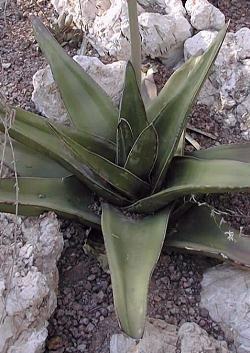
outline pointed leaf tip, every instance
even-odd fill
[[[115,306],[121,327],[128,335],[139,340],[143,335],[146,313],[148,287],[152,272],[159,257],[163,243],[170,213],[170,207],[154,215],[141,218],[133,218],[129,215],[126,215],[109,204],[102,204],[102,218],[101,222],[111,275]]]

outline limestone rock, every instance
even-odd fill
[[[215,353],[230,353],[227,347],[227,343],[224,341],[217,341],[212,337],[208,336],[207,332],[195,323],[188,322],[183,324],[180,328],[178,333],[178,337],[180,341],[180,347],[181,353],[200,353],[204,352]]]
[[[141,353],[172,353],[176,352],[177,346],[177,338],[178,340],[181,353],[200,353],[204,352],[215,353],[229,353],[226,342],[216,340],[212,337],[208,336],[207,332],[194,323],[184,323],[180,328],[177,335],[177,327],[173,325],[168,324],[162,320],[149,319],[149,320],[146,324],[145,332],[143,337],[139,342],[122,334],[117,334],[112,336],[110,344],[110,353],[134,353],[132,352]]]
[[[250,72],[250,29],[243,28],[235,33],[228,33],[213,67],[209,78],[206,82],[198,98],[199,102],[208,106],[217,113],[221,114],[223,123],[227,126],[234,126],[239,123],[241,131],[242,137],[249,140],[250,138],[250,92],[249,88]],[[186,41],[184,45],[184,55],[186,60],[191,56],[196,56],[201,54],[207,49],[214,38],[217,32],[211,31],[202,31]]]
[[[170,15],[173,14],[180,14],[184,16],[186,16],[186,11],[183,5],[183,4],[182,0],[165,0],[165,10],[166,14]]]
[[[186,11],[183,5],[183,4],[182,0],[140,0],[137,2],[143,6],[152,8],[152,7],[156,5],[159,9],[160,8],[161,13],[164,12],[169,15],[172,14],[179,14],[186,15]]]
[[[250,272],[247,270],[239,269],[235,267],[227,265],[219,265],[205,272],[202,283],[201,302],[201,306],[205,307],[209,312],[212,319],[221,324],[225,332],[229,332],[233,336],[238,353],[250,353],[250,314],[249,310],[250,304]]]
[[[93,0],[89,2],[82,0],[82,9],[87,6],[86,11],[82,11],[84,15],[80,12],[79,1],[59,0],[53,0],[53,4],[60,15],[65,11],[73,15],[74,20],[77,26],[81,27],[80,22],[87,24],[85,36],[87,39],[98,52],[100,56],[110,55],[119,60],[128,60],[130,57],[130,36],[127,4],[127,0],[109,0],[101,1]],[[184,16],[186,13],[181,0],[154,0],[157,4],[164,7],[166,15],[155,13],[148,13],[138,5],[140,30],[142,38],[142,50],[144,57],[148,56],[152,58],[163,58],[166,65],[170,62],[170,66],[182,59],[183,55],[183,47],[184,41],[192,35],[192,27]],[[143,0],[144,5],[152,5],[152,2]]]
[[[143,54],[152,58],[160,58],[167,67],[172,67],[183,58],[183,45],[185,40],[191,36],[192,32],[190,24],[184,16],[176,14],[177,15],[163,15],[155,13],[144,13],[139,16],[139,21],[141,29],[142,45]]]
[[[55,83],[49,65],[44,69],[40,70],[34,75],[33,80],[34,92],[33,90],[32,99],[35,104],[37,110],[45,116],[61,123],[67,123],[68,119],[68,116]],[[74,58],[83,68],[111,97],[115,103],[118,103],[123,85],[123,79],[125,67],[125,62],[121,61],[105,65],[97,57],[79,56],[75,56]]]
[[[137,345],[137,341],[122,334],[116,334],[112,336],[110,344],[110,353],[130,353],[134,352],[139,353],[163,353],[161,352],[175,353],[177,340],[177,330],[176,326],[167,324],[161,320],[154,320],[150,319],[146,324],[144,336],[142,340],[141,339]]]
[[[47,117],[51,118],[51,120],[59,121],[60,123],[64,123],[68,121],[68,117],[65,108],[63,104],[58,90],[53,78],[52,73],[48,65],[45,69],[38,70],[33,77],[33,85],[34,89],[32,95],[32,99],[38,112],[39,112]]]
[[[0,213],[0,232],[1,236],[0,257],[0,317],[3,319],[0,324],[0,353],[42,353],[47,335],[47,330],[48,320],[52,314],[56,306],[56,293],[58,282],[58,274],[56,263],[61,253],[63,246],[63,237],[59,230],[59,223],[56,216],[52,213],[35,218],[17,218],[17,226],[15,216]],[[16,250],[15,257],[13,253],[14,246]]]
[[[83,26],[89,25],[94,20],[96,16],[99,16],[105,12],[109,8],[111,4],[110,0],[51,0],[52,4],[59,15],[66,13],[73,16],[73,19],[77,27],[80,28]]]
[[[139,22],[142,41],[142,52],[144,56],[148,56],[152,58],[162,58],[171,62],[180,60],[183,55],[183,45],[185,40],[191,36],[192,32],[191,26],[185,17],[179,13],[172,13],[168,15],[164,15],[156,13],[144,13],[139,14]],[[92,44],[101,56],[107,54],[113,56],[119,60],[128,60],[130,57],[130,46],[129,42],[130,38],[128,17],[126,4],[117,0],[116,6],[112,5],[110,9],[102,16],[96,18],[92,26],[89,30],[88,38]]]
[[[219,9],[214,6],[207,0],[187,0],[185,6],[190,18],[191,23],[194,28],[200,31],[201,30],[209,29],[212,30],[218,30],[222,28],[225,23],[225,17],[223,13]]]

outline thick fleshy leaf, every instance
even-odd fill
[[[67,54],[39,19],[33,16],[32,19],[35,36],[40,46],[50,65],[53,75],[61,94],[64,103],[73,123],[77,128],[107,139],[115,141],[118,113],[111,100],[101,87]]]
[[[222,217],[214,212],[211,208],[204,206],[193,206],[188,212],[180,217],[175,227],[169,229],[166,236],[168,246],[174,247],[210,256],[219,258],[223,260],[228,259],[238,264],[241,264],[250,267],[250,237],[243,234],[226,224]]]
[[[116,147],[114,143],[109,140],[101,138],[95,135],[89,134],[88,132],[80,130],[76,130],[62,125],[54,123],[61,130],[68,135],[74,140],[78,143],[82,145],[90,150],[103,156],[113,161],[115,160]],[[28,130],[29,125],[34,126],[33,127],[51,134],[51,131],[47,123],[48,120],[34,113],[29,112],[24,110],[20,108],[16,108],[10,107],[4,104],[0,98],[0,114],[4,118],[8,111],[13,111],[15,115],[14,122],[18,122],[26,124]],[[0,122],[0,131],[4,132],[4,127],[2,122]],[[15,126],[13,122],[12,125],[14,130]]]
[[[134,174],[143,179],[148,180],[156,159],[157,158],[158,144],[158,136],[154,126],[151,124],[144,129],[135,142],[128,156],[125,166],[125,168]]]
[[[111,185],[90,170],[87,166],[80,162],[65,148],[65,144],[55,135],[52,132],[48,122],[44,121],[43,119],[35,118],[33,114],[17,109],[18,113],[12,123],[9,133],[12,138],[22,143],[30,148],[42,153],[59,162],[64,167],[75,175],[93,191],[116,205],[128,204],[128,200],[114,191]],[[75,134],[68,133],[69,129],[56,127],[63,133],[65,133],[71,138],[75,140]],[[0,122],[0,131],[4,132],[5,128],[4,124]]]
[[[183,131],[183,132],[180,138],[175,154],[175,156],[182,156],[184,155],[185,141],[185,135],[186,131]]]
[[[134,139],[136,139],[142,131],[147,125],[147,120],[146,113],[143,101],[137,84],[135,72],[132,64],[128,61],[126,69],[125,80],[124,88],[121,101],[120,112],[120,119],[124,118],[127,120],[132,129]]]
[[[249,163],[250,163],[250,143],[245,143],[243,144],[233,144],[217,146],[213,147],[203,150],[195,151],[189,154],[190,155],[197,158],[202,159],[213,159],[234,160]]]
[[[172,162],[168,173],[166,177],[166,184],[163,190],[153,195],[140,200],[132,205],[127,207],[127,211],[145,213],[158,210],[164,207],[169,203],[184,195],[214,193],[218,193],[250,190],[250,164],[236,161],[222,160],[204,160],[188,157],[175,157]]]
[[[226,25],[219,33],[207,51],[202,55],[198,57],[194,57],[189,60],[179,69],[173,74],[159,95],[153,102],[147,112],[149,120],[153,122],[159,137],[159,149],[158,156],[153,173],[154,191],[158,191],[164,182],[168,167],[177,148],[182,132],[186,125],[190,109],[201,88],[216,57],[223,41],[227,29]]]
[[[14,151],[15,162],[16,170],[19,176],[28,177],[42,177],[46,178],[65,177],[70,175],[71,173],[55,161],[51,159],[47,156],[41,153],[37,152],[14,140],[13,139],[12,144]],[[0,154],[3,159],[5,165],[6,165],[12,170],[14,170],[13,155],[12,150],[9,144],[7,143],[4,149],[4,143],[0,147]]]
[[[45,211],[54,211],[59,214],[71,218],[76,218],[88,225],[93,226],[98,228],[100,224],[100,217],[94,214],[91,210],[91,206],[94,203],[93,194],[73,176],[63,178],[18,178],[18,186],[19,190],[18,197],[18,214],[29,216],[27,215],[33,216],[38,215]],[[15,177],[8,179],[0,179],[0,208],[1,212],[5,212],[16,213],[16,193],[15,189],[16,181]]]
[[[134,141],[132,130],[129,124],[126,120],[122,118],[119,122],[117,130],[117,153],[116,162],[119,166],[124,167],[128,155],[133,145]]]
[[[87,166],[95,173],[101,178],[106,181],[116,189],[123,193],[127,197],[133,200],[134,198],[139,197],[146,194],[149,190],[149,184],[148,184],[127,170],[113,163],[97,154],[93,153],[82,146],[78,144],[69,137],[68,137],[57,129],[51,124],[50,125],[52,130],[64,144],[67,149],[72,153],[78,161]]]
[[[169,217],[170,209],[166,209],[154,215],[143,218],[133,218],[107,204],[102,205],[102,218],[101,222],[111,275],[112,285],[116,310],[120,323],[122,329],[130,336],[137,339],[141,338],[143,334],[147,305],[147,295],[150,278],[160,254],[164,239]]]

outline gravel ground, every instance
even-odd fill
[[[58,301],[58,307],[50,321],[49,329],[50,337],[47,343],[46,353],[53,352],[70,352],[79,353],[83,351],[89,352],[108,353],[110,334],[120,331],[114,312],[110,276],[102,269],[94,256],[86,255],[83,249],[83,245],[87,238],[98,238],[94,231],[89,232],[81,225],[67,221],[62,221],[62,228],[65,238],[65,248],[59,264],[60,274],[60,283]],[[199,307],[202,274],[205,268],[215,264],[214,260],[200,258],[196,256],[185,255],[169,251],[165,248],[154,272],[150,287],[150,291],[148,308],[149,316],[165,320],[169,323],[179,325],[187,321],[194,321],[218,339],[224,339],[224,334],[218,325],[212,321],[207,310]]]
[[[47,343],[46,353],[82,352],[109,353],[109,339],[111,334],[119,331],[114,312],[110,276],[102,270],[95,257],[85,254],[83,250],[84,241],[88,238],[97,237],[98,235],[79,224],[62,220],[62,229],[65,239],[65,246],[63,254],[59,262],[60,282],[58,297],[58,306],[49,324],[49,337]],[[32,34],[29,15],[33,14],[41,16],[45,23],[51,23],[55,15],[53,10],[48,0],[17,0],[10,1],[5,15],[0,13],[0,63],[4,64],[0,73],[0,89],[5,95],[9,102],[19,105],[30,110],[35,110],[31,101],[32,85],[32,77],[35,72],[47,64],[38,50]],[[213,260],[203,259],[195,256],[172,253],[164,250],[155,271],[151,282],[149,298],[149,315],[179,325],[185,321],[195,321],[216,338],[223,339],[224,335],[219,326],[211,320],[207,311],[199,307],[202,274],[206,268],[217,263]],[[236,142],[240,140],[239,129],[229,130],[222,127],[220,116],[213,116],[205,106],[197,106],[192,115],[190,123],[204,131],[212,133],[216,136],[216,141],[199,134],[192,133],[193,137],[205,148],[222,142]],[[229,221],[237,227],[243,226],[247,231],[249,212],[249,195],[243,195],[239,194],[232,197],[228,193],[208,200],[217,206],[224,210],[229,209],[239,214],[243,213],[245,217],[229,217]],[[250,27],[250,9],[248,0],[219,0],[214,2],[231,20],[230,29],[237,30],[245,26]],[[171,73],[159,64],[156,76],[157,86],[161,88]],[[71,49],[71,54],[76,51]]]

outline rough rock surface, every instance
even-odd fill
[[[144,13],[139,16],[140,30],[142,41],[142,50],[145,56],[148,56],[152,58],[160,58],[167,67],[172,67],[183,58],[183,47],[184,41],[192,35],[192,29],[186,18],[182,15],[177,14],[173,15],[163,15],[155,13]]]
[[[73,16],[74,21],[76,25],[80,28],[83,26],[87,25],[93,21],[97,15],[100,15],[109,8],[111,4],[110,0],[72,0],[51,0],[52,3],[55,9],[59,14],[66,13]]]
[[[182,14],[182,15],[186,16],[186,11],[183,5],[183,1],[181,0],[165,0],[165,6],[164,11],[165,9],[166,14]]]
[[[219,341],[208,335],[206,331],[204,330],[198,325],[194,323],[184,323],[180,328],[178,333],[178,337],[180,342],[180,347],[181,353],[201,353],[205,352],[214,353],[229,353],[226,341]]]
[[[232,127],[239,124],[242,136],[246,139],[250,140],[250,91],[249,87],[250,73],[250,28],[243,28],[235,33],[228,33],[216,60],[209,78],[206,82],[199,96],[198,101],[208,106],[223,116],[225,124]],[[202,31],[197,34],[185,42],[184,47],[184,54],[186,61],[189,57],[202,54],[208,47],[214,38],[217,32],[209,31]]]
[[[211,318],[221,324],[224,329],[226,334],[234,340],[237,349],[237,353],[250,353],[250,287],[250,271],[245,270],[226,265],[220,265],[208,270],[205,274],[202,282],[201,305],[209,310]]]
[[[121,334],[117,334],[112,336],[110,344],[110,353],[128,353],[132,352],[141,353],[150,353],[152,352],[157,353],[166,352],[171,353],[175,353],[177,341],[177,327],[166,323],[162,320],[157,319],[155,320],[152,319],[147,322],[143,339],[142,338],[137,345],[137,341]]]
[[[130,56],[130,49],[129,38],[130,38],[128,17],[127,4],[127,0],[107,0],[103,2],[99,1],[99,6],[97,1],[94,0],[90,2],[88,11],[83,11],[83,17],[79,5],[79,1],[54,0],[53,3],[58,13],[67,12],[73,15],[76,25],[81,27],[79,18],[82,18],[82,22],[87,24],[86,37],[102,57],[107,54],[114,57],[118,60],[127,60]],[[185,10],[182,4],[181,0],[166,0],[164,1],[155,1],[160,7],[164,6],[165,15],[157,13],[145,12],[140,6],[138,7],[140,30],[142,38],[142,47],[143,55],[153,58],[164,58],[166,62],[177,62],[183,58],[183,42],[192,35],[192,27],[184,16]],[[142,4],[152,6],[152,3],[145,1]],[[86,6],[87,2],[82,2],[82,10]]]
[[[194,323],[184,323],[180,328],[177,335],[177,326],[168,324],[165,321],[157,319],[149,319],[146,325],[145,332],[143,339],[138,342],[122,334],[116,334],[112,336],[110,344],[110,353],[130,353],[134,352],[139,353],[161,353],[165,352],[170,353],[175,353],[177,346],[177,340],[179,341],[178,344],[181,353],[199,353],[203,352],[216,353],[227,353],[229,352],[225,341],[218,341],[212,337],[209,336],[206,331],[196,324]]]
[[[190,17],[191,25],[197,30],[203,30],[207,29],[214,30],[218,30],[222,28],[225,23],[225,17],[223,13],[219,9],[214,6],[207,0],[187,0],[185,5],[187,12]]]
[[[63,240],[62,235],[59,230],[59,223],[55,215],[52,213],[35,218],[27,218],[23,220],[18,216],[16,225],[16,216],[0,213],[0,232],[1,236],[0,257],[0,353],[39,353],[43,351],[44,345],[47,335],[47,329],[48,321],[56,306],[56,293],[58,282],[58,274],[56,263],[61,253],[63,246]]]
[[[33,80],[34,92],[33,90],[32,99],[35,104],[37,110],[45,116],[62,123],[66,123],[68,119],[67,114],[55,83],[49,65],[45,69],[40,70],[34,75]],[[79,56],[75,56],[74,58],[84,69],[111,97],[116,104],[118,102],[121,92],[123,84],[123,78],[125,67],[125,61],[120,61],[110,64],[105,65],[97,57]]]
[[[140,31],[142,39],[142,52],[144,56],[148,56],[152,58],[163,58],[168,59],[170,55],[176,61],[181,60],[183,53],[183,44],[185,40],[191,36],[192,32],[191,26],[185,17],[179,13],[172,15],[162,15],[158,13],[149,13],[145,12],[138,17],[140,27]],[[97,17],[89,31],[89,39],[91,43],[101,55],[108,54],[113,56],[118,59],[126,60],[130,58],[129,29],[129,25],[126,5],[119,0],[116,4],[112,6],[103,16]]]
[[[170,55],[174,61],[182,59],[184,41],[191,36],[192,32],[191,26],[184,16],[178,13],[174,14],[164,15],[157,13],[146,13],[140,14],[139,19],[140,31],[142,39],[142,51],[144,56],[148,56],[152,58],[164,58],[168,59]],[[89,33],[88,37],[91,43],[96,49],[100,55],[108,54],[113,56],[118,59],[126,60],[130,58],[129,30],[129,26],[126,3],[117,1],[103,16],[97,17],[93,23],[93,26],[89,29]],[[177,51],[177,48],[180,52],[178,56],[172,51]]]

